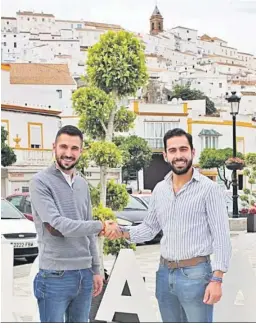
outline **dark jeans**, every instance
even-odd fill
[[[38,303],[41,322],[89,322],[89,314],[91,305],[93,288],[93,271],[90,269],[59,271],[51,270],[44,270],[40,269],[34,280],[34,293]]]
[[[194,266],[175,269],[168,269],[168,267],[160,264],[159,269],[156,274],[156,295],[163,322],[212,322],[213,312],[213,305],[208,305],[203,302],[204,293],[212,274],[211,264],[208,261]]]

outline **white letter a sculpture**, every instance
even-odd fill
[[[156,312],[150,299],[150,295],[146,289],[144,281],[140,273],[133,250],[127,249],[120,250],[120,251],[113,270],[101,303],[95,319],[112,323],[116,313],[134,314],[138,316],[139,322],[157,322]],[[131,295],[132,296],[123,296],[122,293],[127,284]]]

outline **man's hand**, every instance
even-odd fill
[[[207,304],[211,305],[216,303],[221,299],[222,295],[222,288],[221,283],[217,282],[210,282],[207,287],[205,291],[205,293],[203,301],[206,305]]]
[[[103,287],[103,278],[102,276],[97,274],[93,276],[93,285],[94,283],[93,297],[94,297],[98,296],[101,292]]]
[[[109,239],[109,240],[113,240],[118,239],[122,237],[122,233],[117,223],[111,220],[106,220],[105,223],[104,229],[102,233],[100,235],[105,237]]]

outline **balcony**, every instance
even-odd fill
[[[163,151],[164,146],[163,143],[163,139],[162,137],[160,138],[148,138],[144,139],[148,142],[148,144],[152,149],[154,151]]]
[[[14,148],[14,151],[17,157],[17,162],[13,165],[20,165],[25,166],[23,165],[34,166],[49,166],[53,161],[53,154],[51,149],[39,149],[19,148]]]

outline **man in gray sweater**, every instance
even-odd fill
[[[75,166],[78,162],[83,148],[83,137],[81,131],[74,126],[68,125],[58,131],[53,147],[56,161],[52,166],[34,175],[30,184],[31,199],[34,221],[38,235],[39,255],[39,270],[34,281],[34,293],[38,303],[41,322],[88,322],[92,296],[97,296],[101,292],[103,284],[103,278],[100,274],[100,266],[97,248],[97,235],[104,232],[111,223],[104,223],[92,220],[92,213],[89,189],[86,180],[75,173]]]

